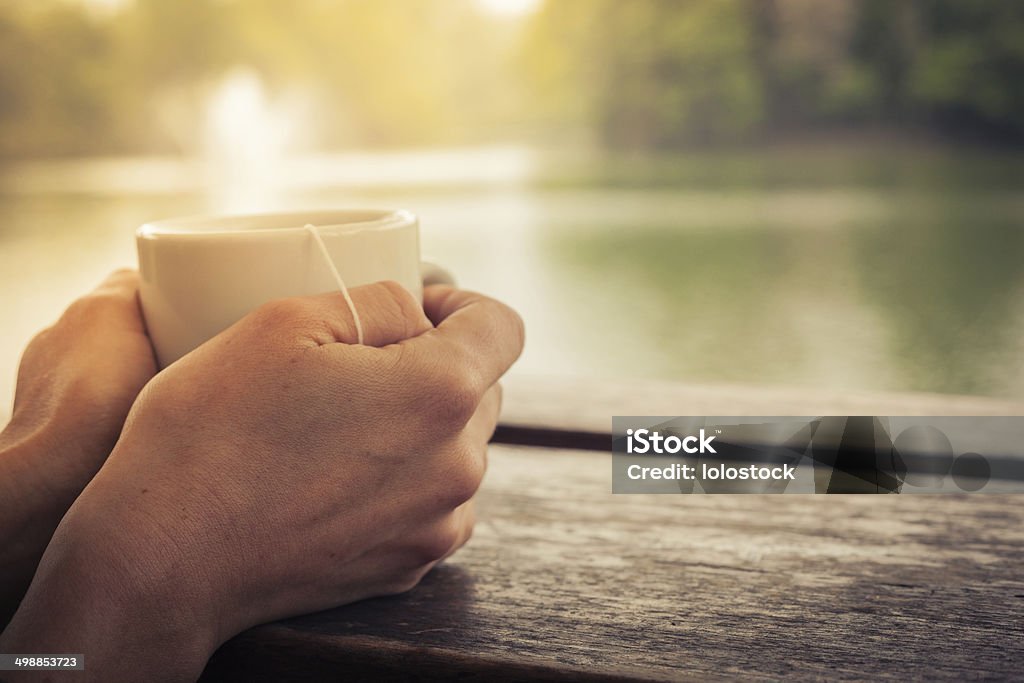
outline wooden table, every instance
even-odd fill
[[[611,496],[608,450],[589,450],[602,440],[607,448],[611,414],[1024,414],[1024,406],[987,400],[940,397],[800,396],[800,392],[704,387],[633,386],[626,394],[592,387],[567,404],[564,385],[513,382],[507,392],[506,423],[497,438],[529,445],[496,444],[491,449],[489,474],[480,495],[480,519],[473,542],[409,593],[259,627],[237,637],[219,650],[204,675],[204,681],[353,680],[395,681],[456,679],[470,681],[519,680],[557,681],[819,678],[1024,679],[1024,499],[1014,495],[870,496]]]

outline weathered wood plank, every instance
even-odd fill
[[[790,388],[743,385],[702,385],[639,380],[624,381],[511,376],[503,381],[505,390],[502,423],[509,426],[540,428],[556,431],[610,433],[611,415],[739,415],[756,416],[817,415],[870,415],[893,416],[931,415],[1024,415],[1024,402],[982,397],[929,394],[845,392],[825,391],[812,388]]]
[[[916,678],[920,679],[1011,678],[1024,676],[1024,508],[1014,496],[611,496],[609,457],[602,453],[492,447],[490,471],[480,498],[480,522],[472,543],[408,595],[365,602],[254,629],[226,645],[210,665],[206,680],[434,680],[457,677],[467,680],[678,680],[691,678]]]

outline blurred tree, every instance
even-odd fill
[[[57,154],[73,154],[92,151],[95,139],[104,137],[112,126],[113,108],[106,62],[112,50],[110,37],[94,19],[73,6],[62,4],[39,6],[17,2],[0,19],[0,156],[25,155],[44,150]]]
[[[864,86],[862,75],[848,60],[848,47],[858,4],[855,0],[761,0],[750,5],[754,39],[754,58],[764,105],[763,125],[773,130],[787,131],[825,123],[837,116],[842,117],[858,112],[864,101]]]
[[[911,72],[920,43],[919,26],[920,13],[914,0],[861,0],[849,48],[850,57],[856,66],[868,74],[865,94],[869,100],[866,114],[876,121],[905,122],[911,112],[913,104],[909,98]]]
[[[1024,74],[1024,4],[1014,0],[711,0],[548,0],[533,22],[525,47],[524,65],[539,100],[540,121],[589,126],[603,142],[614,148],[656,149],[708,142],[736,142],[781,131],[844,127],[929,127],[944,134],[976,133],[1016,141],[1024,135],[1024,90],[1018,86]]]
[[[994,137],[1024,139],[1024,3],[1012,0],[929,0],[921,4],[920,30],[922,41],[912,68],[909,96],[924,113],[928,121],[948,131],[967,131]]]
[[[572,116],[589,116],[600,140],[614,147],[654,148],[688,143],[739,139],[759,121],[763,110],[754,59],[751,27],[744,0],[705,1],[701,0],[562,0],[547,3],[535,19],[526,45],[527,63],[543,97],[554,97],[556,108]]]
[[[500,20],[483,17],[473,0],[321,0],[137,0],[114,11],[98,12],[83,2],[0,0],[0,133],[0,156],[172,151],[194,152],[202,141],[203,116],[212,91],[232,68],[243,66],[255,71],[274,89],[298,88],[317,94],[320,142],[324,146],[398,145],[448,142],[486,133],[488,127],[510,119],[510,78],[503,56],[513,35]]]
[[[1005,0],[546,0],[521,35],[515,22],[481,14],[475,0],[139,0],[99,11],[90,0],[0,0],[0,157],[110,153],[196,151],[210,95],[230,70],[242,66],[258,73],[273,90],[296,88],[314,94],[319,122],[316,139],[323,146],[442,144],[502,137],[524,120],[562,141],[589,137],[610,148],[648,150],[762,139],[779,131],[799,135],[811,129],[924,128],[946,135],[1024,141],[1024,1]],[[506,57],[516,44],[520,57],[514,66]]]

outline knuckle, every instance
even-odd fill
[[[263,304],[253,311],[251,315],[253,321],[260,326],[275,327],[293,324],[296,320],[307,316],[307,311],[302,299],[298,298],[274,299]]]
[[[457,467],[453,469],[450,475],[444,483],[450,500],[456,507],[472,499],[481,485],[485,472],[484,459],[475,453],[463,456]]]
[[[470,473],[460,473],[442,484],[443,488],[443,498],[446,508],[453,509],[471,500],[479,488],[482,478],[482,474]]]
[[[57,333],[55,326],[51,325],[41,330],[34,335],[27,346],[27,349],[32,349],[44,347],[48,344],[50,339]]]
[[[106,281],[113,282],[135,281],[138,277],[138,272],[134,269],[126,267],[115,268],[108,276]]]
[[[522,349],[525,344],[525,324],[520,314],[510,307],[504,304],[499,302],[499,306],[503,309],[511,324],[511,329],[513,337],[517,344],[518,348]]]
[[[460,527],[453,515],[449,515],[445,520],[424,533],[414,544],[412,551],[414,561],[422,565],[428,565],[444,558],[456,547],[462,535]]]
[[[80,297],[71,303],[65,311],[66,315],[88,314],[102,308],[110,303],[110,296],[101,292],[91,292]]]
[[[306,297],[274,299],[261,305],[245,317],[239,324],[238,333],[253,342],[268,344],[278,347],[289,346],[306,337],[329,342],[333,337],[313,305]]]
[[[125,286],[127,280],[133,280],[137,277],[135,271],[128,269],[121,269],[113,273],[96,289],[74,300],[65,310],[56,325],[78,327],[99,324],[105,324],[126,314],[128,304],[134,306],[135,288]]]
[[[510,338],[513,346],[521,352],[525,344],[525,324],[518,312],[503,302],[488,298],[481,300],[480,315],[488,318],[498,323],[489,329],[487,335],[491,342],[501,341],[506,344]]]
[[[98,411],[95,415],[101,415],[111,409],[112,405],[109,387],[92,373],[84,372],[71,372],[62,377],[62,398],[70,404],[81,406],[78,410],[80,415],[91,414],[92,409]]]
[[[437,400],[435,404],[437,412],[447,423],[461,426],[465,425],[474,414],[481,399],[480,393],[470,373],[463,370],[446,373],[437,381]]]
[[[377,283],[373,286],[379,291],[379,295],[394,303],[399,308],[404,311],[414,312],[418,309],[419,305],[414,296],[406,288],[396,281],[392,280],[385,280]]]
[[[387,280],[372,284],[374,296],[380,303],[379,307],[386,315],[394,317],[400,328],[404,330],[403,337],[410,337],[417,333],[425,320],[425,315],[420,304],[410,291],[396,281]]]
[[[461,368],[454,368],[441,362],[434,362],[427,365],[422,365],[414,370],[408,375],[411,380],[407,384],[411,393],[407,394],[413,412],[421,417],[426,427],[435,431],[448,432],[462,428],[474,414],[482,398],[471,373]]]
[[[78,327],[92,324],[110,313],[118,302],[117,297],[109,293],[97,291],[85,295],[72,302],[64,312],[59,321],[59,325]]]
[[[403,571],[395,575],[384,587],[383,593],[387,595],[396,595],[408,592],[418,585],[429,569],[429,567],[417,567],[416,569]]]
[[[437,499],[445,509],[455,509],[473,498],[480,486],[485,474],[485,459],[480,451],[487,447],[466,443],[466,439],[460,439],[441,456],[435,481]]]

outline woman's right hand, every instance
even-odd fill
[[[400,285],[381,283],[351,290],[364,327],[365,345],[355,344],[355,328],[340,294],[280,300],[265,305],[159,374],[148,384],[133,407],[114,452],[65,517],[44,556],[29,592],[0,642],[0,652],[85,652],[89,680],[190,680],[198,676],[209,655],[225,640],[255,624],[412,588],[433,565],[467,542],[473,523],[471,500],[483,476],[487,443],[496,425],[500,404],[498,380],[522,351],[524,327],[512,309],[480,295],[441,286],[427,288],[423,309]]]

